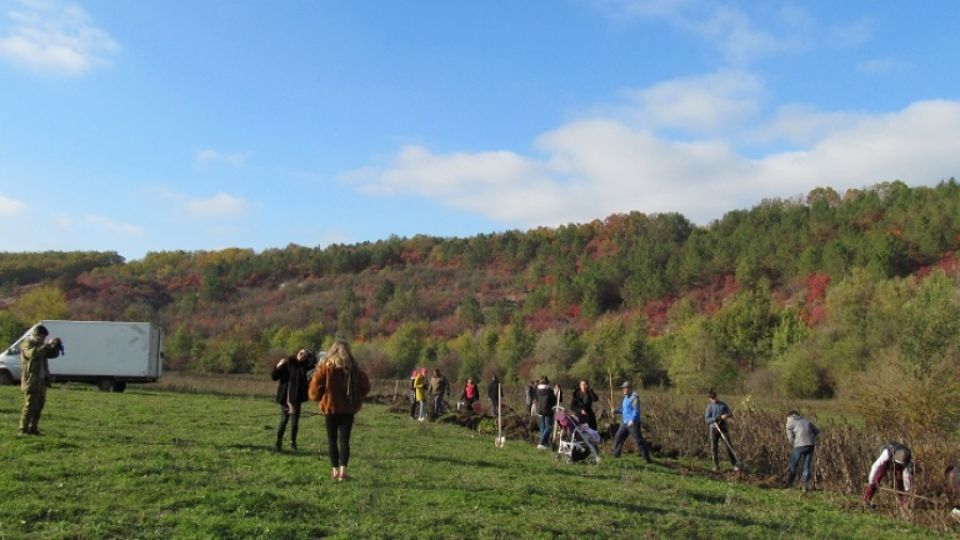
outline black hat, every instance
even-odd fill
[[[33,330],[33,334],[36,335],[40,335],[45,336],[49,335],[49,332],[45,326],[41,325],[37,325]]]

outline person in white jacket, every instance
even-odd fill
[[[814,424],[800,415],[798,411],[793,410],[788,413],[785,428],[787,440],[792,444],[792,452],[789,465],[786,487],[791,488],[795,480],[798,467],[802,464],[801,485],[804,493],[808,492],[813,469],[812,464],[816,440],[820,432],[819,428]]]
[[[863,495],[863,501],[866,506],[872,506],[872,499],[878,489],[881,482],[889,470],[893,470],[895,489],[901,508],[907,508],[909,500],[905,494],[911,490],[913,477],[913,466],[912,453],[908,447],[898,442],[892,442],[883,449],[880,455],[872,465],[868,478],[868,482]]]

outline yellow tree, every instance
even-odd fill
[[[12,306],[11,311],[21,320],[30,324],[43,319],[65,319],[69,317],[69,310],[65,296],[60,289],[50,286],[40,286],[32,289],[20,297],[16,303]]]

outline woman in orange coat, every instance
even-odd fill
[[[330,461],[332,466],[332,478],[336,481],[343,481],[348,477],[346,472],[350,456],[350,438],[355,415],[361,408],[363,398],[370,392],[370,384],[367,375],[359,369],[346,342],[338,339],[326,354],[323,363],[316,371],[309,385],[309,399],[319,402],[319,412],[325,416]]]

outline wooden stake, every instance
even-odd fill
[[[609,400],[609,409],[612,415],[615,409],[615,405],[614,392],[612,378],[612,370],[608,369],[608,377],[610,397]],[[615,418],[611,419],[615,421]]]

